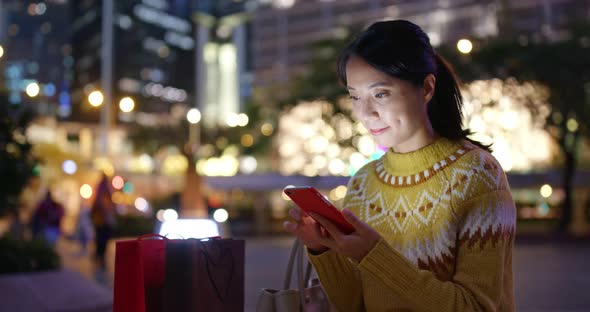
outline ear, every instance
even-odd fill
[[[425,104],[429,102],[432,98],[434,96],[436,83],[436,77],[432,74],[428,74],[425,78],[423,82],[423,99]]]

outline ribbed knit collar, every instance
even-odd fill
[[[395,152],[390,148],[383,157],[383,167],[387,173],[393,176],[408,176],[417,174],[433,168],[442,161],[450,157],[459,150],[464,145],[464,141],[454,141],[441,137],[432,143],[417,150],[406,153],[399,153]]]

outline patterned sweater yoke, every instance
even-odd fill
[[[390,150],[381,158],[366,165],[350,180],[343,207],[349,209],[381,235],[382,239],[359,264],[332,251],[310,258],[331,301],[342,311],[479,311],[514,311],[512,271],[512,251],[515,228],[515,209],[505,174],[492,155],[467,141],[456,142],[441,138],[432,144],[411,153],[399,154]]]

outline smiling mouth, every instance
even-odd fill
[[[370,131],[372,135],[377,136],[384,133],[385,132],[390,128],[388,127],[384,127],[386,128],[376,129],[371,129]]]

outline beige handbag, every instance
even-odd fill
[[[309,286],[312,266],[307,260],[305,276],[303,270],[304,255],[305,251],[300,241],[296,239],[293,245],[286,272],[283,289],[282,290],[266,289],[262,289],[257,305],[256,312],[325,312],[334,311],[331,307],[317,279],[315,279]],[[296,262],[297,268],[297,289],[290,288],[294,262]]]

